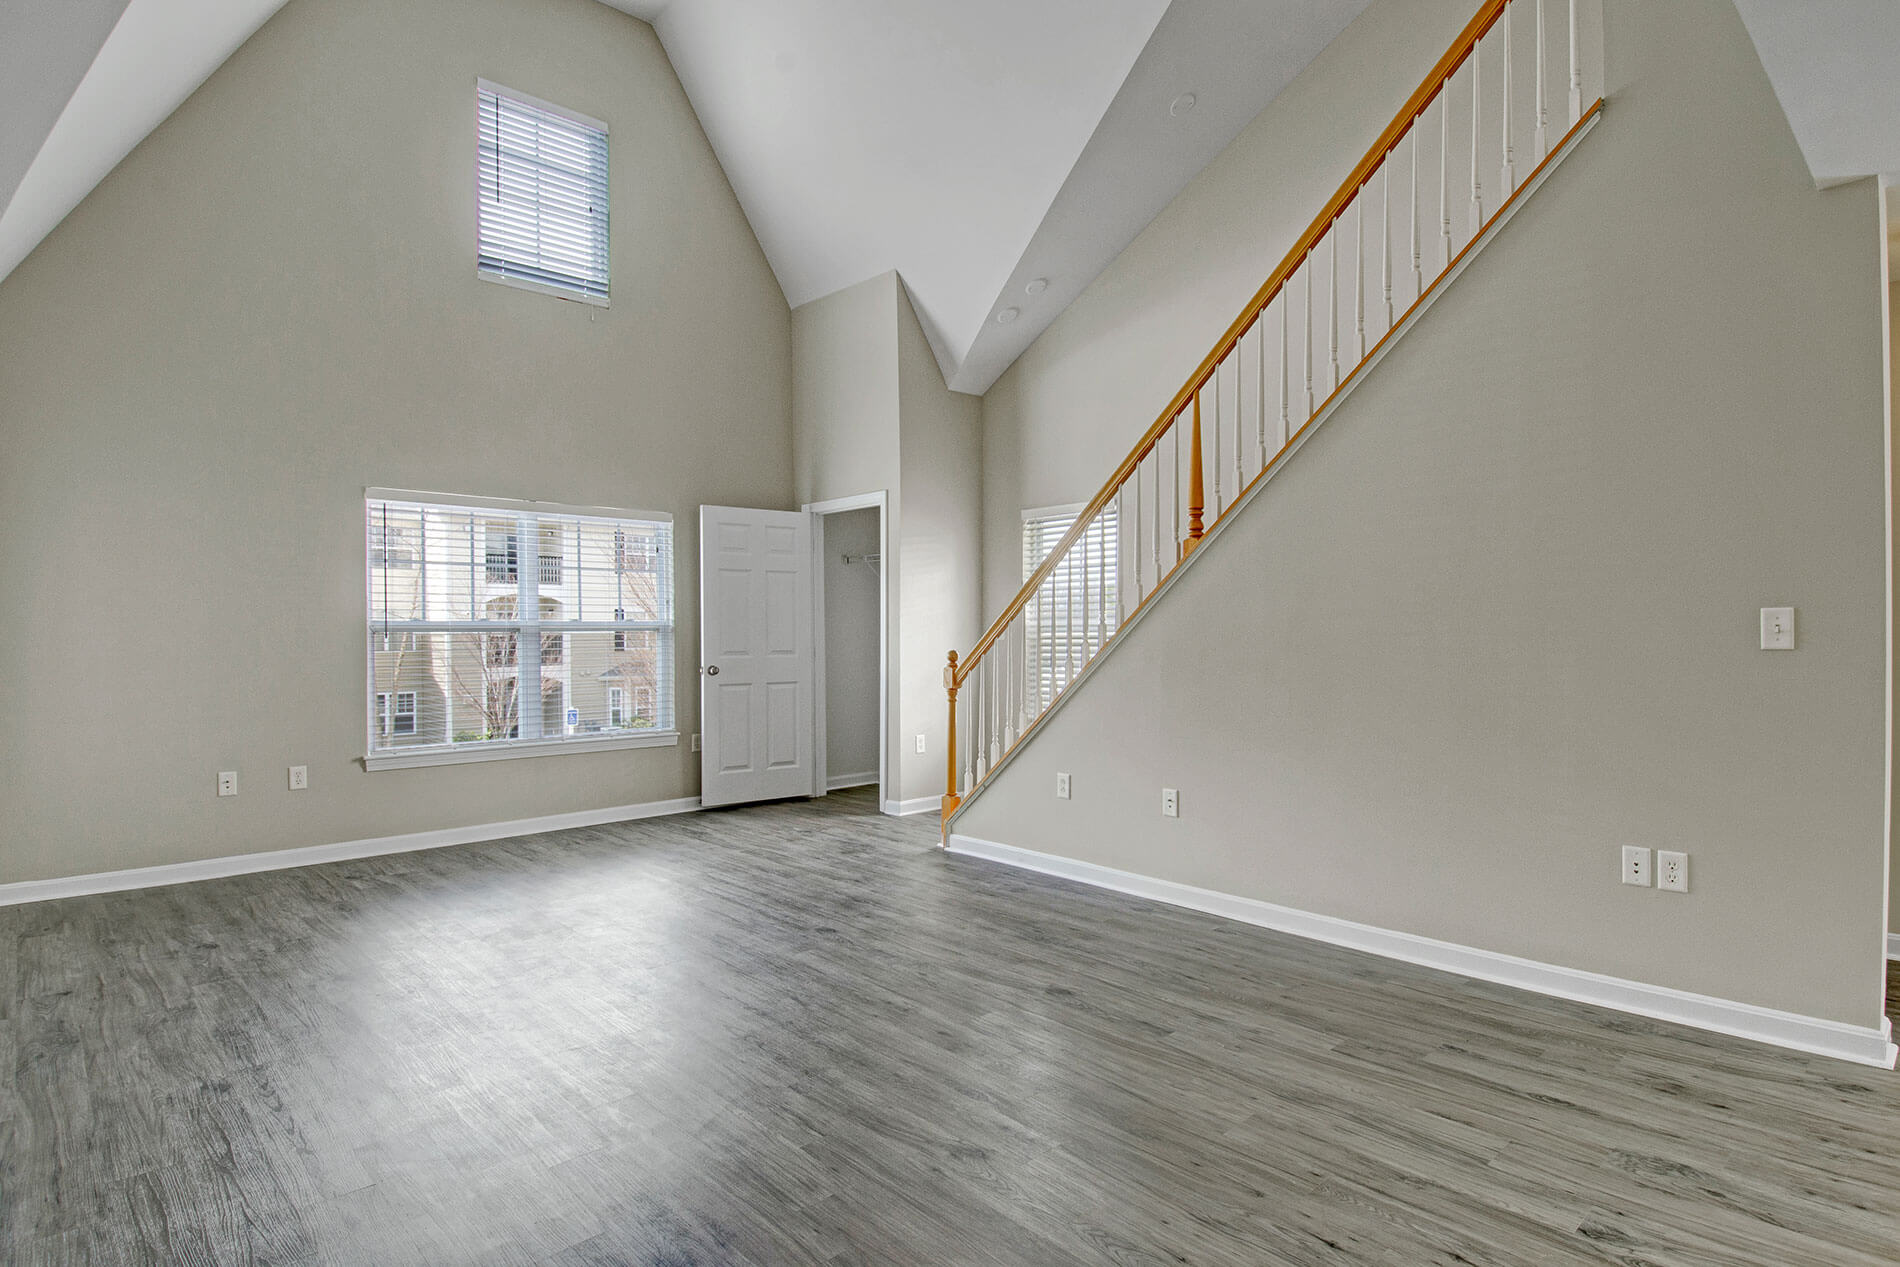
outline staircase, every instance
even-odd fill
[[[967,655],[951,651],[945,673],[949,712],[944,828],[983,788],[1194,560],[1196,550],[1254,498],[1601,118],[1602,99],[1585,104],[1577,0],[1487,0],[1204,359]],[[1551,84],[1553,66],[1567,72],[1561,86]],[[1568,107],[1553,121],[1552,96]]]

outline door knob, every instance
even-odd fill
[[[708,676],[716,676],[719,674],[720,670],[717,665],[711,665],[706,668],[706,672]]]

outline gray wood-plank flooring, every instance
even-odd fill
[[[930,822],[882,818],[865,792],[0,910],[0,1051],[13,1075],[0,1102],[0,1261],[12,1264],[1037,1264],[1890,1264],[1900,1261],[1900,1077],[1515,992],[934,851]]]

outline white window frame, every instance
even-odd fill
[[[608,725],[616,730],[627,727],[628,717],[625,702],[625,690],[621,686],[608,687],[607,696]]]
[[[363,765],[373,771],[623,749],[677,746],[680,736],[677,727],[494,740],[376,750],[377,731],[387,706],[382,698],[397,691],[378,692],[375,679],[375,651],[381,639],[396,634],[442,632],[505,632],[487,627],[487,622],[368,620],[364,685],[371,706]],[[372,503],[387,501],[434,505],[523,518],[545,514],[673,525],[671,513],[382,488],[364,489],[365,514]],[[561,622],[558,633],[622,630],[660,633],[662,675],[677,678],[677,652],[673,639],[676,622],[677,553],[675,541],[659,570],[669,619],[662,621]],[[540,647],[543,629],[538,602],[532,619],[521,619],[505,627],[517,633],[517,656],[528,646]],[[365,559],[365,617],[371,612],[370,573]]]
[[[611,157],[610,130],[605,122],[556,104],[484,79],[477,79],[476,214],[477,277],[482,280],[598,307],[610,307],[612,243],[611,224]],[[601,231],[605,237],[607,267],[602,293],[595,293],[578,286],[562,285],[514,275],[504,270],[483,265],[480,261],[482,252],[481,219],[481,100],[484,95],[493,95],[598,132],[607,145],[608,153],[603,177],[609,192],[609,205],[603,215]]]

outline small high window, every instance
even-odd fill
[[[606,124],[478,80],[478,273],[485,278],[601,306],[609,304],[608,142]]]

